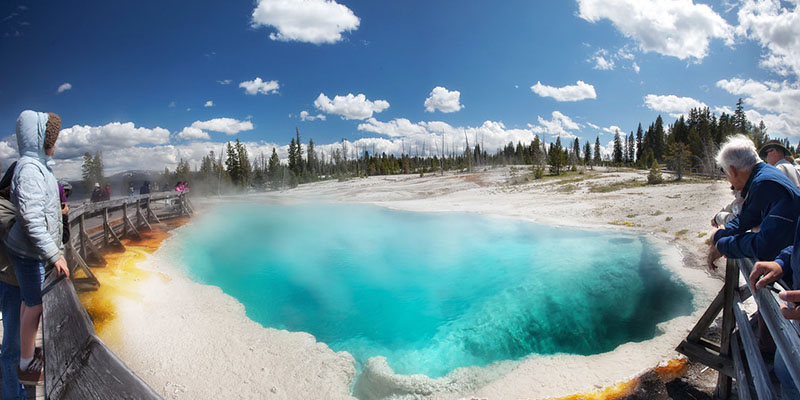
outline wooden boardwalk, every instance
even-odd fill
[[[43,293],[43,319],[38,341],[44,349],[45,359],[44,383],[35,387],[25,387],[29,399],[160,399],[159,395],[137,376],[103,344],[95,332],[91,318],[79,301],[76,291],[95,290],[100,284],[89,267],[106,265],[102,254],[111,248],[124,249],[121,238],[140,238],[140,231],[152,229],[152,225],[166,219],[191,215],[193,211],[185,193],[165,192],[116,199],[104,202],[70,205],[69,221],[71,236],[69,242],[65,244],[65,251],[73,279],[63,279],[50,272],[46,277]],[[77,278],[79,270],[84,277]]]

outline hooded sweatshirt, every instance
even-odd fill
[[[44,149],[46,126],[49,114],[27,110],[21,113],[17,121],[16,134],[21,157],[17,163],[11,183],[11,201],[16,207],[16,222],[12,227],[5,239],[5,243],[8,250],[18,255],[43,261],[51,264],[58,260],[61,255],[62,220],[58,184],[50,166],[54,163],[45,153]]]

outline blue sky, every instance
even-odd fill
[[[765,122],[771,136],[800,140],[800,40],[800,15],[796,1],[745,0],[741,1],[643,0],[511,1],[490,3],[470,0],[429,2],[291,0],[164,2],[35,2],[11,0],[0,5],[0,111],[0,160],[5,164],[17,157],[13,135],[16,116],[25,108],[60,113],[64,127],[59,143],[57,176],[79,177],[81,154],[103,150],[108,174],[130,169],[171,169],[181,157],[197,163],[211,149],[219,151],[225,141],[240,138],[254,155],[277,147],[282,157],[297,127],[305,143],[310,138],[326,153],[345,138],[350,150],[431,152],[462,150],[465,134],[491,151],[509,141],[529,141],[535,134],[547,141],[581,139],[609,144],[616,129],[628,134],[641,122],[645,127],[660,114],[669,123],[692,107],[707,106],[718,115],[743,98],[750,120]]]

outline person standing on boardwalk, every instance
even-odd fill
[[[102,194],[101,193],[100,183],[95,183],[94,186],[91,196],[90,201],[93,202],[99,202],[101,199]]]
[[[27,110],[21,113],[17,121],[16,136],[21,157],[17,163],[11,183],[10,200],[16,208],[16,220],[5,239],[5,243],[9,258],[13,264],[20,289],[23,304],[20,311],[20,359],[17,373],[21,383],[34,385],[41,381],[43,364],[42,353],[35,350],[35,340],[42,311],[42,287],[45,266],[53,265],[59,274],[69,277],[69,270],[61,248],[62,230],[61,205],[57,182],[51,168],[53,164],[52,158],[61,125],[60,117],[53,113],[44,113]]]
[[[755,258],[759,260],[773,260],[786,247],[792,244],[794,239],[794,228],[800,214],[800,190],[783,174],[776,168],[760,160],[752,140],[743,135],[735,135],[728,139],[717,154],[716,161],[722,167],[735,190],[740,190],[744,201],[739,214],[714,233],[708,259],[709,266],[714,267],[712,262],[723,255],[732,258]],[[760,229],[757,233],[748,231],[760,224]]]

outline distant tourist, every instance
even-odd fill
[[[800,172],[794,164],[793,166],[793,158],[790,151],[778,140],[770,140],[760,148],[759,155],[768,163],[774,166],[784,174],[796,187],[800,188]]]
[[[712,237],[713,243],[710,249],[708,260],[710,267],[715,268],[713,261],[724,255],[730,258],[755,258],[759,260],[773,260],[782,249],[792,244],[794,237],[793,231],[800,211],[800,191],[789,179],[774,167],[761,161],[752,140],[743,135],[734,135],[726,141],[716,156],[717,163],[722,167],[735,190],[740,190],[744,201],[739,215],[725,224],[724,229],[717,230]],[[759,232],[748,232],[751,228],[761,225]]]
[[[131,197],[135,195],[135,190],[133,182],[131,182],[129,183],[128,192],[128,197]]]
[[[90,198],[91,202],[96,202],[101,201],[102,194],[102,190],[99,183],[95,183],[94,186],[92,193]]]
[[[185,186],[183,182],[180,181],[176,183],[175,187],[175,191],[179,192],[183,192],[185,188]]]
[[[140,188],[140,192],[139,190],[140,195],[147,194],[149,194],[151,190],[150,187],[150,182],[148,181],[144,181],[144,182]]]
[[[109,183],[106,183],[102,190],[101,191],[100,197],[100,201],[106,201],[111,199],[112,191]]]
[[[69,222],[69,208],[67,204],[67,200],[71,193],[72,187],[70,183],[66,181],[60,181],[58,184],[59,188],[59,192],[61,204],[62,223],[63,227],[62,239],[62,243],[68,243],[70,237]]]
[[[34,385],[41,381],[43,362],[41,351],[35,351],[35,341],[42,312],[42,288],[45,266],[53,265],[59,274],[69,275],[69,270],[61,248],[61,208],[57,182],[50,166],[61,125],[60,117],[52,113],[43,113],[26,110],[21,113],[17,121],[16,132],[18,146],[21,156],[15,169],[11,184],[11,201],[16,207],[16,220],[5,239],[8,255],[14,266],[23,302],[20,312],[20,357],[17,374],[22,384]]]

